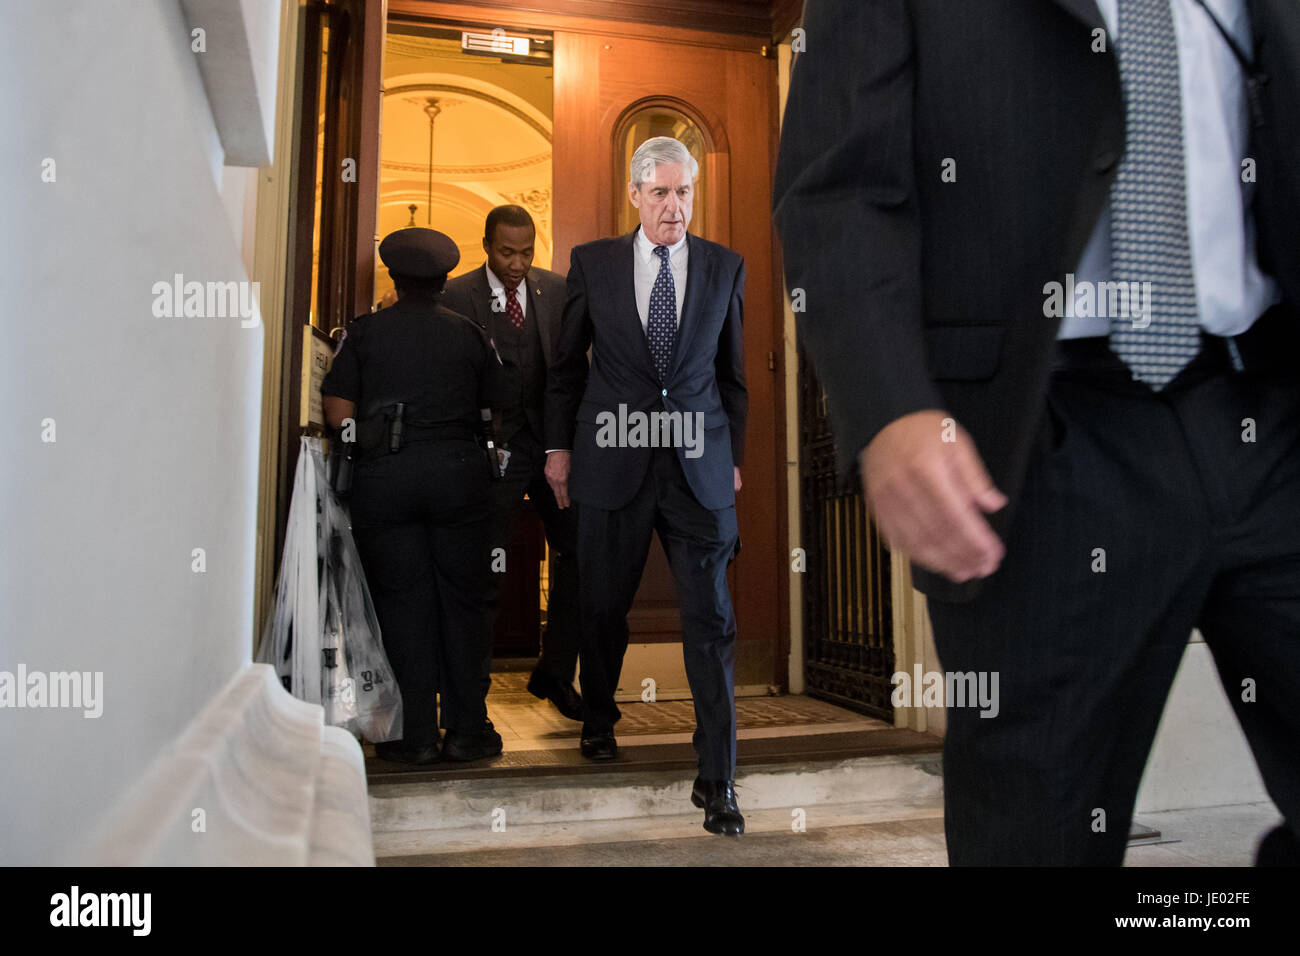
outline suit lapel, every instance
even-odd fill
[[[531,268],[525,280],[528,291],[526,316],[531,314],[540,338],[544,360],[549,367],[552,351],[552,336],[555,331],[550,317],[552,304],[547,299],[540,284]]]
[[[636,297],[635,280],[636,259],[635,240],[639,228],[621,238],[613,248],[614,262],[610,274],[617,277],[615,290],[616,312],[621,316],[628,316],[623,322],[628,334],[634,335],[640,342],[645,362],[653,379],[658,376],[645,331],[641,324]]]
[[[491,308],[492,296],[491,288],[487,278],[487,268],[484,264],[474,273],[475,281],[471,296],[472,307],[474,312],[473,318],[495,339],[498,331],[493,320],[493,312]]]
[[[1089,27],[1105,29],[1106,25],[1095,0],[1051,0],[1056,4]]]
[[[698,325],[698,304],[707,292],[712,273],[713,260],[708,246],[693,235],[687,233],[688,258],[687,285],[670,365],[670,376],[675,375],[681,360]]]

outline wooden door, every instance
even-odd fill
[[[729,572],[738,620],[736,685],[751,692],[769,685],[784,686],[786,653],[783,598],[787,578],[781,527],[785,505],[780,486],[784,458],[775,362],[780,354],[769,207],[775,121],[775,63],[761,55],[761,42],[708,34],[664,40],[648,29],[642,37],[556,30],[555,37],[555,241],[557,269],[563,269],[573,245],[626,231],[626,141],[627,125],[650,109],[688,117],[706,144],[699,195],[690,231],[739,251],[746,259],[746,370],[750,401],[743,483],[737,504],[743,550]],[[681,642],[681,626],[674,588],[662,549],[655,545],[629,621],[632,644]],[[635,675],[624,675],[624,685],[636,686]]]
[[[659,3],[539,1],[527,5],[490,0],[466,4],[433,0],[388,0],[389,15],[459,24],[485,33],[495,29],[549,31],[554,39],[553,205],[554,271],[565,273],[573,246],[619,233],[627,203],[624,135],[641,111],[657,109],[687,118],[703,144],[702,185],[690,231],[739,251],[745,258],[747,271],[745,330],[749,416],[742,490],[736,502],[743,548],[730,572],[739,630],[735,677],[738,693],[754,693],[787,686],[789,557],[785,545],[786,521],[781,291],[774,269],[774,238],[769,209],[778,130],[776,61],[768,56],[770,19],[764,4],[704,2],[693,21]],[[655,546],[629,622],[633,645],[666,645],[664,659],[681,654],[670,646],[681,641],[679,612],[670,575],[660,547]],[[637,687],[639,676],[625,666],[624,689]]]

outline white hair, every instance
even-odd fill
[[[662,164],[683,163],[689,171],[690,180],[694,181],[698,174],[698,163],[684,144],[675,138],[664,136],[658,136],[646,140],[635,151],[630,164],[630,183],[638,189],[645,182],[653,179],[657,165]]]

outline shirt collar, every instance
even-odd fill
[[[505,288],[504,283],[485,262],[484,268],[489,286],[494,296],[500,291],[503,295]],[[527,276],[525,276],[516,289],[514,294],[518,297],[527,284]]]
[[[645,235],[642,227],[638,225],[635,239],[638,250],[643,260],[649,260],[653,258],[655,245]],[[670,259],[687,241],[687,234],[684,234],[681,240],[668,247]]]

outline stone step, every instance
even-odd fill
[[[703,813],[690,805],[691,773],[665,770],[626,772],[592,771],[583,774],[469,779],[372,784],[370,788],[371,821],[377,858],[392,858],[498,848],[657,839],[673,835],[699,836]],[[942,814],[941,756],[934,752],[743,767],[737,775],[737,795],[750,832],[791,828],[799,810],[806,825],[826,826],[831,819],[860,823]]]
[[[381,865],[463,865],[476,859],[471,865],[534,865],[520,862],[525,851],[548,851],[563,858],[564,853],[593,854],[597,859],[610,855],[600,847],[624,847],[633,855],[646,855],[654,846],[702,840],[705,860],[727,842],[702,830],[703,812],[691,807],[692,813],[632,819],[581,821],[515,826],[494,830],[481,826],[470,829],[399,831],[375,836],[376,862]],[[911,807],[891,801],[805,807],[796,830],[792,809],[745,810],[746,839],[753,841],[763,835],[815,836],[873,826],[891,837],[909,834],[907,827],[929,822],[929,831],[936,834],[934,863],[944,864],[942,840],[942,801],[936,798]],[[540,864],[549,858],[546,853],[534,858]],[[504,852],[509,857],[493,859],[495,854]]]

